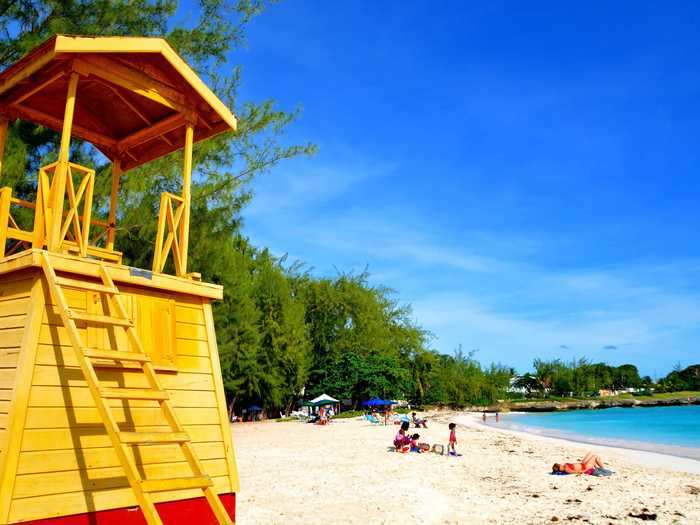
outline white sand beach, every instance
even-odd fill
[[[648,521],[667,524],[700,524],[700,462],[650,453],[604,447],[595,447],[617,474],[606,479],[587,476],[551,476],[548,471],[554,461],[574,461],[592,446],[521,433],[495,429],[478,424],[471,414],[440,412],[429,414],[429,429],[410,430],[421,434],[421,442],[446,443],[448,434],[447,423],[457,422],[458,451],[464,455],[458,458],[431,454],[402,454],[389,451],[397,426],[374,426],[358,419],[337,420],[327,427],[290,422],[270,422],[232,425],[241,482],[237,505],[237,524],[303,523],[308,524],[337,523],[397,523],[532,524],[553,523],[630,524]]]

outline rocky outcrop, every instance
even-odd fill
[[[598,399],[563,401],[550,401],[544,400],[514,403],[510,402],[505,402],[496,407],[489,407],[488,411],[498,411],[547,412],[586,409],[601,409],[619,407],[631,408],[636,407],[670,406],[693,405],[700,405],[700,396],[693,397],[663,398],[644,398],[640,399],[632,398],[610,399]]]

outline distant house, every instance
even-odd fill
[[[619,393],[618,391],[607,389],[602,389],[598,390],[598,396],[603,397],[617,396]]]

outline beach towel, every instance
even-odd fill
[[[615,472],[608,469],[596,467],[587,471],[578,473],[576,473],[580,475],[582,474],[586,474],[598,477],[607,477],[613,475]],[[570,473],[559,471],[555,472],[550,472],[550,475],[557,475],[562,476],[570,475]]]

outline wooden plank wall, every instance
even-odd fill
[[[74,514],[135,505],[135,500],[100,420],[76,361],[65,330],[60,323],[47,291],[45,295],[47,309],[42,323],[13,497],[10,509],[9,522]],[[228,422],[222,420],[212,369],[210,344],[205,316],[207,305],[198,297],[159,293],[140,289],[119,288],[129,299],[139,331],[143,333],[151,319],[138,319],[137,303],[170,299],[175,300],[175,365],[178,371],[158,373],[163,385],[170,394],[179,417],[193,441],[195,449],[220,493],[232,492],[230,465],[226,458],[227,447],[221,430],[229,431]],[[176,445],[144,445],[133,448],[142,475],[153,477],[173,477],[190,474],[188,466]],[[159,408],[154,401],[112,400],[115,415],[122,430],[161,431],[167,430]],[[98,373],[104,387],[146,388],[147,384],[141,371],[103,368]],[[101,304],[94,293],[66,290],[68,302],[75,310],[97,312]],[[202,496],[200,489],[154,494],[156,502]],[[114,335],[89,339],[105,342],[102,348],[115,350]],[[152,344],[144,340],[145,351],[150,354]],[[79,328],[83,337],[87,336],[87,328]]]
[[[16,374],[24,328],[29,308],[31,288],[35,278],[30,274],[24,273],[11,277],[4,277],[0,283],[0,465],[7,445],[7,432],[9,421],[9,414]]]

